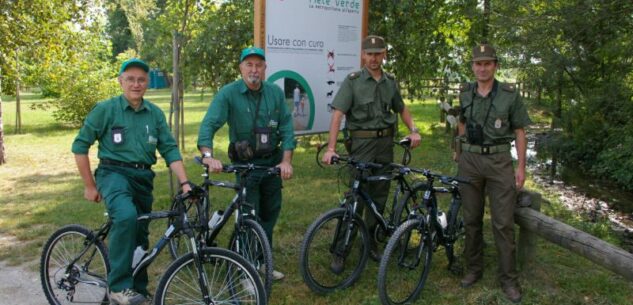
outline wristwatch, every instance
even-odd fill
[[[203,151],[202,157],[205,158],[211,158],[213,157],[211,152],[209,151],[205,151],[204,153]]]
[[[412,134],[419,134],[419,129],[416,127],[415,127],[411,129],[410,132]]]

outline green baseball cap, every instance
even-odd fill
[[[384,38],[374,35],[368,35],[362,42],[362,50],[369,53],[377,53],[384,52],[386,49],[386,45],[384,39]]]
[[[497,61],[498,59],[497,57],[495,48],[491,46],[488,44],[483,43],[478,45],[473,48],[472,58],[472,62],[491,60]]]
[[[137,58],[132,58],[122,63],[119,74],[120,75],[129,68],[132,67],[138,67],[142,68],[145,72],[149,72],[149,66],[143,61]]]
[[[240,63],[246,58],[249,56],[253,55],[261,57],[264,61],[265,59],[266,61],[264,51],[262,48],[254,47],[250,47],[242,50],[240,58]]]

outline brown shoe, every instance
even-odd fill
[[[460,283],[462,288],[466,288],[470,287],[481,279],[482,275],[481,274],[469,273],[468,273],[461,279]]]
[[[506,285],[503,287],[503,291],[506,296],[511,302],[516,303],[520,303],[522,298],[522,295],[519,287],[514,285]]]

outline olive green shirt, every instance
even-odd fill
[[[251,147],[255,148],[255,137],[253,131],[253,125],[256,113],[258,98],[260,101],[259,111],[256,121],[256,127],[267,127],[272,128],[271,143],[275,146],[281,145],[282,151],[295,149],[294,131],[291,113],[288,109],[283,91],[274,83],[262,82],[260,90],[253,92],[248,88],[242,78],[225,86],[216,94],[205,115],[200,127],[197,143],[198,147],[206,147],[213,148],[213,139],[216,132],[227,122],[229,129],[229,139],[231,143],[246,140],[250,142]]]
[[[157,149],[168,165],[177,160],[182,160],[179,150],[167,124],[162,110],[144,98],[138,110],[134,110],[123,95],[121,95],[104,101],[97,103],[87,116],[79,132],[72,145],[72,153],[77,154],[88,154],[89,149],[95,141],[99,141],[98,152],[98,158],[132,163],[155,164],[157,160],[155,153]]]
[[[393,76],[383,71],[381,78],[377,82],[364,67],[361,71],[352,73],[347,76],[341,85],[332,103],[333,107],[343,112],[346,116],[347,128],[350,130],[369,130],[382,129],[393,126],[396,122],[397,118],[397,114],[403,110],[405,106],[396,82]]]
[[[528,115],[527,110],[518,91],[511,85],[499,82],[495,80],[491,92],[485,97],[478,94],[476,83],[471,83],[463,84],[460,95],[460,99],[461,113],[460,118],[461,122],[465,124],[473,123],[483,125],[484,137],[483,145],[492,145],[509,143],[515,139],[515,135],[514,130],[524,128],[532,123]]]

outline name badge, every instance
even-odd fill
[[[124,136],[123,138],[124,128],[122,127],[112,127],[112,142],[117,145],[123,144],[124,142]]]
[[[278,126],[278,122],[274,120],[270,120],[268,125],[270,126],[268,127],[276,128]]]
[[[148,143],[151,144],[157,144],[157,138],[153,137],[155,136],[149,135],[148,139]]]
[[[500,118],[497,118],[495,121],[494,127],[497,129],[501,128],[502,124],[502,122]]]

